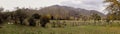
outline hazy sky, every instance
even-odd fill
[[[103,3],[103,0],[0,0],[0,7],[2,7],[8,10],[12,10],[16,7],[20,7],[31,8],[38,8],[47,6],[56,5],[56,4],[68,6],[80,8],[88,9],[92,10],[95,9],[93,10],[103,11],[103,10],[105,7]]]

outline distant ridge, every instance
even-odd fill
[[[51,6],[50,6],[42,8],[39,10],[31,10],[35,12],[31,12],[33,13],[37,13],[42,15],[49,14],[54,16],[59,15],[61,17],[72,17],[70,16],[76,17],[80,17],[80,15],[87,16],[89,16],[93,14],[94,13],[100,15],[101,17],[105,17],[106,16],[102,13],[98,11],[94,10],[88,10],[80,8],[75,8],[66,6],[55,5]]]

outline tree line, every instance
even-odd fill
[[[36,26],[36,24],[41,24],[39,26],[45,27],[47,23],[49,23],[50,20],[78,20],[80,19],[85,20],[93,19],[94,20],[101,20],[101,17],[97,14],[95,14],[95,13],[90,16],[92,17],[88,17],[86,16],[80,15],[79,18],[73,17],[72,16],[70,17],[64,18],[64,19],[60,17],[57,16],[57,19],[56,18],[56,16],[48,14],[44,14],[42,15],[38,13],[31,13],[33,12],[35,11],[32,11],[34,9],[24,8],[16,8],[16,10],[12,11],[7,11],[3,12],[4,9],[2,7],[0,10],[0,24],[2,25],[4,23],[8,23],[9,22],[15,24],[26,25],[26,23],[29,23],[27,25],[32,26]],[[30,13],[31,10],[32,12]]]

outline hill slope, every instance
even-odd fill
[[[65,6],[64,6],[55,5],[51,6],[43,8],[40,10],[38,11],[44,14],[50,14],[54,15],[67,16],[76,16],[83,15],[88,16],[94,13],[95,13],[103,17],[104,16],[106,16],[104,14],[95,10],[89,10],[78,8],[76,8]]]

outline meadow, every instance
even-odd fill
[[[0,27],[0,34],[120,34],[120,30],[119,23],[118,25],[119,21],[118,22],[117,21],[114,22],[117,22],[117,25],[116,23],[115,23],[111,25],[103,24],[105,25],[100,25],[100,23],[97,23],[97,20],[96,23],[96,25],[92,25],[95,24],[91,22],[95,22],[93,21],[90,22],[92,23],[87,23],[87,21],[81,22],[83,21],[73,21],[75,20],[70,21],[66,20],[68,21],[64,20],[61,20],[57,21],[54,20],[50,22],[55,22],[55,24],[58,23],[59,24],[63,24],[61,25],[53,25],[53,23],[51,23],[47,24],[46,28],[45,28],[38,26],[35,27],[23,25],[9,24],[5,23],[2,27],[1,29]],[[64,24],[61,23],[65,22],[64,23]],[[76,25],[73,24],[74,22],[75,24]],[[65,24],[67,25],[64,25]]]

